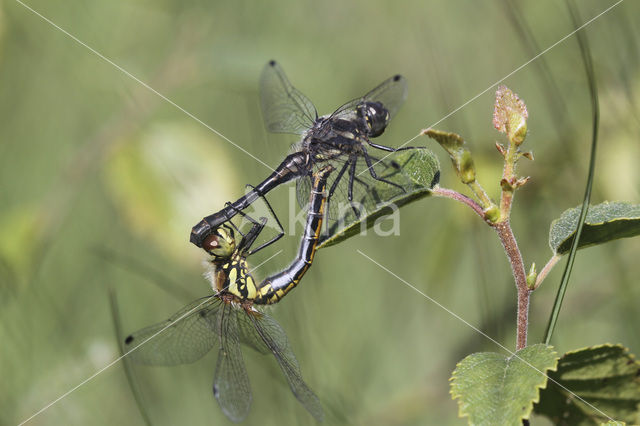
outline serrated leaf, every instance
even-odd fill
[[[320,237],[318,248],[331,246],[349,238],[374,225],[378,219],[393,213],[395,209],[427,196],[431,195],[431,189],[439,182],[440,168],[437,157],[428,149],[411,149],[393,153],[385,161],[394,162],[399,166],[397,172],[384,178],[405,187],[406,192],[398,196],[392,197],[383,196],[389,185],[381,183],[379,188],[374,188],[385,202],[378,205],[375,210],[366,212],[366,216],[341,223],[337,223]]]
[[[610,421],[606,424],[623,424],[622,421],[632,424],[640,424],[640,365],[624,346],[606,345],[586,348],[566,353],[559,361],[557,370],[548,375],[557,383],[551,382],[541,394],[540,402],[534,408],[535,412],[550,418],[556,425],[596,425],[613,418],[619,423]]]
[[[533,403],[538,401],[539,389],[544,387],[547,382],[546,370],[555,369],[558,357],[552,347],[542,344],[536,344],[525,348],[508,357],[497,353],[478,353],[470,355],[458,363],[451,379],[451,392],[453,399],[458,399],[460,417],[468,416],[469,424],[478,425],[522,425],[522,419],[528,419],[533,408]]]
[[[616,239],[636,236],[640,234],[640,205],[623,202],[605,202],[597,205],[590,206],[587,215],[578,248],[582,248],[611,241]],[[560,255],[566,254],[570,249],[576,230],[581,206],[564,211],[560,217],[552,222],[549,235],[549,244],[554,253]]]

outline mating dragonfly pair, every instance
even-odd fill
[[[390,78],[362,97],[346,103],[329,116],[318,117],[315,107],[308,98],[292,86],[277,63],[271,60],[264,68],[260,85],[262,113],[269,131],[302,134],[301,142],[270,176],[234,203],[229,203],[220,211],[205,218],[192,229],[190,241],[210,254],[212,270],[210,277],[214,294],[193,302],[165,321],[138,331],[125,339],[125,345],[134,360],[145,364],[170,365],[194,362],[202,357],[214,347],[218,347],[218,359],[214,376],[213,393],[225,415],[234,421],[241,421],[248,413],[251,401],[251,391],[240,348],[240,342],[262,353],[272,353],[280,366],[294,395],[318,422],[323,419],[323,410],[317,397],[305,383],[285,333],[275,320],[253,306],[276,303],[296,286],[312,263],[326,212],[329,221],[365,214],[366,210],[407,191],[411,183],[404,185],[385,179],[385,172],[398,166],[368,153],[367,146],[390,153],[398,150],[374,143],[370,139],[380,136],[406,97],[407,91],[406,81],[400,74]],[[280,222],[264,197],[272,188],[297,178],[298,200],[304,207],[308,201],[307,221],[296,258],[286,269],[257,283],[249,270],[247,257],[273,243],[284,234]],[[242,212],[259,198],[263,198],[280,229],[279,235],[252,250],[252,246],[267,222],[266,218],[255,219]],[[243,234],[231,220],[239,214],[250,221],[251,229]],[[242,237],[238,243],[235,237],[236,231]]]

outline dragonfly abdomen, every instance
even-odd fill
[[[311,192],[309,209],[303,237],[296,258],[286,269],[266,279],[258,285],[257,291],[258,295],[253,302],[259,304],[271,304],[277,302],[296,286],[311,265],[314,256],[321,231],[327,195],[325,191],[327,179],[334,167],[326,166],[314,174],[313,188]]]
[[[204,218],[191,229],[190,241],[198,247],[203,247],[203,243],[208,236],[218,227],[223,223],[231,219],[240,211],[246,208],[260,197],[279,185],[308,174],[311,168],[311,162],[308,154],[304,152],[296,152],[286,157],[284,161],[261,183],[235,202],[227,206],[223,209],[215,213]]]

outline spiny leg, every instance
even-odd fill
[[[368,168],[369,172],[373,179],[386,183],[390,185],[398,188],[404,192],[402,193],[406,193],[405,188],[400,185],[383,178],[378,177],[374,170],[372,161],[367,151],[363,148],[362,153]]]
[[[428,147],[406,147],[394,148],[379,144],[374,143],[370,141],[366,141],[370,146],[384,151],[391,152],[401,151],[405,150],[414,149],[425,149]]]
[[[270,213],[275,220],[279,229],[278,234],[270,240],[262,244],[256,248],[248,252],[247,256],[251,255],[268,246],[274,243],[284,235],[284,230],[278,217],[275,213],[272,207],[264,195],[260,194],[259,197],[263,199]],[[253,226],[249,233],[251,233],[256,225],[258,225],[257,221],[249,215],[236,208],[232,204],[228,203],[226,205],[251,222]],[[262,217],[260,220],[260,232],[263,229],[267,222],[267,218]],[[245,249],[248,250],[253,243],[259,232],[253,235],[253,239],[249,241]],[[256,190],[254,186],[247,184],[249,185],[245,185],[255,191]]]
[[[284,233],[284,229],[280,222],[278,217],[270,204],[264,195],[261,195],[261,197],[264,201],[270,213],[275,220],[278,227],[279,228],[278,233],[275,237],[268,241],[262,244],[256,248],[248,252],[248,255],[251,255],[270,245],[274,243],[278,240],[283,237]],[[248,186],[255,190],[254,186],[248,185]]]
[[[236,225],[232,221],[228,221],[243,237],[237,248],[241,252],[249,249],[254,242],[257,237],[262,231],[267,222],[267,218],[261,217],[259,222],[257,221],[249,215],[236,208],[236,207],[229,203],[227,205],[238,214],[250,221],[252,225],[251,229],[247,233],[246,235],[242,233]],[[281,237],[283,235],[279,235],[276,239]]]
[[[222,226],[227,227],[225,228],[229,229],[229,225],[226,225],[227,223],[231,225],[235,231],[236,231],[244,238],[247,236],[230,220],[232,219],[228,219]],[[234,208],[230,202],[226,202],[228,203],[225,203],[225,208],[229,208],[234,209]],[[226,214],[225,217],[227,217]]]
[[[360,218],[360,213],[356,207],[353,202],[353,187],[354,181],[356,177],[355,175],[357,162],[357,157],[355,157],[351,163],[349,174],[348,193],[348,199],[356,218]]]

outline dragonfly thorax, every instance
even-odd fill
[[[215,260],[211,260],[215,269],[213,274],[211,274],[212,286],[215,291],[224,294],[230,294],[242,301],[255,299],[257,295],[257,289],[255,281],[249,270],[246,259],[238,253],[225,261]]]
[[[354,115],[353,120],[349,120],[342,118],[318,119],[325,120],[322,125],[309,131],[303,140],[300,148],[310,153],[312,161],[316,160],[323,161],[328,159],[340,157],[345,154],[359,153],[361,145],[365,143],[369,129],[364,120],[359,118]]]

